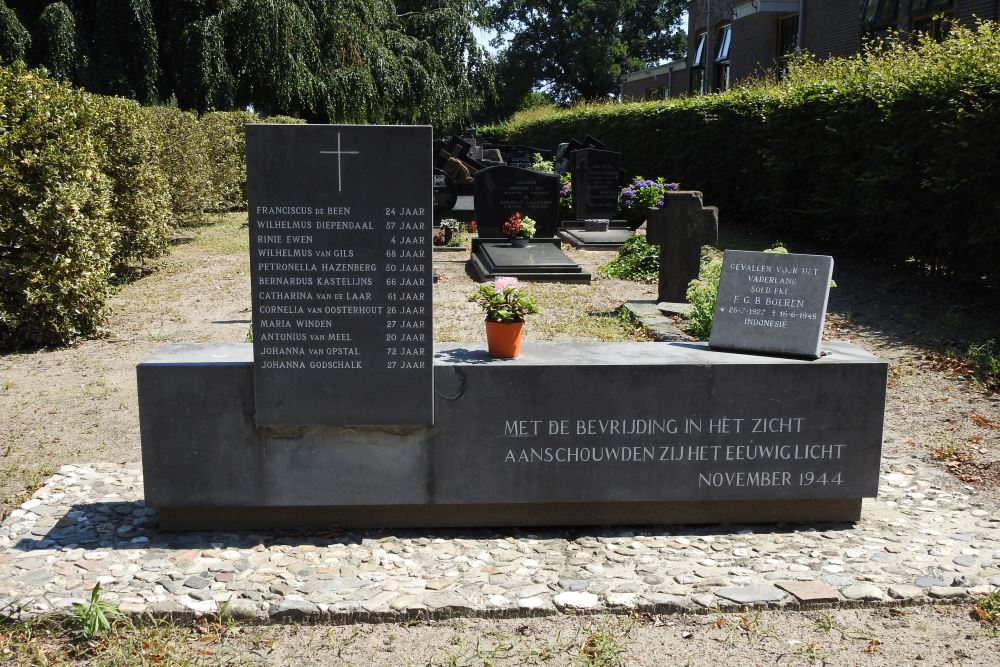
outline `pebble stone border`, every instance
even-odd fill
[[[685,612],[731,611],[752,606],[775,608],[909,604],[967,600],[1000,586],[1000,514],[942,472],[911,457],[883,459],[880,498],[866,502],[858,524],[686,526],[628,528],[500,529],[313,532],[241,532],[159,533],[156,512],[143,505],[141,471],[136,467],[105,464],[64,466],[0,525],[0,615],[23,616],[65,611],[73,602],[84,601],[98,581],[104,598],[131,615],[153,614],[181,618],[223,611],[246,621],[350,622],[462,616],[511,617],[562,613]]]

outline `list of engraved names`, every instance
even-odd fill
[[[380,207],[378,216],[357,215],[352,206],[334,205],[299,206],[259,204],[254,206],[252,232],[255,240],[252,260],[255,264],[254,302],[258,317],[255,335],[258,366],[264,369],[381,369],[396,371],[427,368],[428,291],[427,210],[417,202],[398,201]]]

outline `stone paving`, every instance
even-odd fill
[[[0,614],[34,614],[63,610],[100,583],[102,596],[130,614],[151,613],[182,617],[221,611],[246,620],[337,622],[447,616],[532,616],[559,613],[727,611],[751,605],[777,608],[815,605],[904,604],[967,599],[1000,586],[1000,515],[938,469],[909,457],[883,459],[880,498],[866,501],[862,519],[858,524],[683,526],[546,529],[497,529],[380,531],[159,533],[156,510],[143,506],[141,472],[135,467],[107,465],[66,465],[0,525]]]

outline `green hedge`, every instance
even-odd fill
[[[812,239],[839,246],[841,252],[855,252],[896,262],[916,260],[919,264],[970,279],[996,279],[1000,270],[1000,191],[995,182],[1000,160],[1000,28],[986,21],[973,30],[959,29],[941,44],[926,39],[914,47],[890,42],[852,58],[796,62],[783,82],[756,84],[722,94],[656,102],[580,106],[565,110],[533,110],[482,132],[493,139],[551,147],[568,137],[592,134],[623,154],[624,166],[633,173],[662,176],[704,192],[707,202],[720,207],[723,223],[763,228],[802,240]]]
[[[90,94],[50,79],[43,70],[29,71],[21,64],[0,68],[0,276],[0,349],[65,344],[99,330],[113,285],[129,275],[132,268],[165,251],[175,226],[205,222],[206,211],[245,206],[245,152],[243,124],[261,120],[251,113],[214,113],[201,117],[169,107],[144,107],[127,99]],[[265,122],[300,122],[281,116]]]
[[[204,134],[209,138],[207,142],[208,160],[208,177],[212,193],[212,205],[215,210],[234,210],[246,207],[246,159],[244,126],[249,123],[263,122],[258,116],[249,112],[212,112],[201,116],[200,123]],[[303,123],[303,120],[284,116],[272,116],[262,120],[268,123]]]
[[[0,189],[0,319],[0,348],[18,347],[27,344],[58,344],[95,332],[102,318],[110,289],[111,261],[118,236],[110,214],[111,182],[103,172],[100,144],[91,131],[92,110],[88,95],[17,68],[0,68]]]

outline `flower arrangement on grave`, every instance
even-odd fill
[[[536,221],[529,217],[525,216],[518,212],[515,212],[502,224],[501,229],[502,233],[509,238],[514,239],[529,239],[534,237],[536,230]]]
[[[466,223],[466,229],[468,233],[473,234],[478,234],[478,228],[477,224],[475,220],[471,220]]]
[[[544,159],[541,154],[536,152],[532,156],[532,170],[547,173],[554,173],[554,166],[553,161]]]
[[[468,301],[478,303],[485,313],[486,321],[487,339],[490,356],[497,358],[514,358],[519,354],[525,316],[539,312],[537,302],[520,287],[516,277],[499,277],[493,282],[478,285],[476,291],[469,295]]]
[[[644,219],[649,208],[662,208],[664,204],[664,193],[668,191],[676,191],[679,187],[679,183],[667,183],[663,177],[652,180],[637,176],[629,185],[622,189],[619,198],[620,209],[629,220],[640,223]]]
[[[573,209],[572,184],[571,178],[572,176],[570,172],[566,172],[560,175],[560,214],[564,217],[569,217]]]

